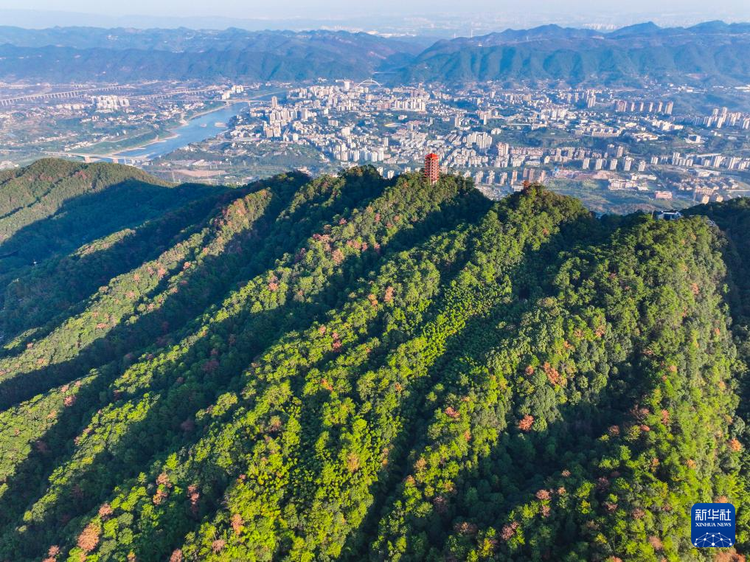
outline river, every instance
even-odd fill
[[[124,151],[112,155],[112,159],[124,163],[130,158],[136,158],[140,160],[151,160],[163,156],[183,147],[214,137],[227,130],[229,121],[248,105],[241,103],[235,103],[221,109],[195,117],[172,131],[169,138],[148,144],[137,148]]]

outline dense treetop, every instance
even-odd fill
[[[492,204],[462,178],[445,175],[433,186],[414,173],[386,181],[370,166],[316,179],[294,172],[235,189],[163,184],[131,168],[47,160],[0,176],[0,450],[0,561],[367,560],[709,560],[711,555],[690,546],[689,506],[698,501],[730,501],[738,508],[738,545],[720,552],[723,560],[739,560],[748,547],[746,417],[750,258],[750,209],[746,200],[695,208],[683,219],[666,222],[644,215],[595,218],[576,201],[536,186]]]

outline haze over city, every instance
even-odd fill
[[[104,3],[88,0],[61,3],[53,0],[4,0],[0,5],[0,12],[5,24],[32,27],[47,27],[57,25],[75,25],[157,27],[221,28],[235,26],[252,29],[273,28],[311,29],[321,27],[335,27],[373,31],[412,31],[469,34],[474,31],[499,31],[508,27],[525,28],[549,23],[610,28],[646,21],[653,21],[665,25],[685,25],[716,19],[732,22],[750,19],[750,4],[742,0],[720,0],[711,3],[695,0],[677,2],[670,0],[621,2],[613,0],[594,1],[580,0],[562,3],[545,0],[530,0],[522,5],[508,0],[471,0],[464,2],[413,0],[398,2],[394,0],[363,4],[340,0],[317,2],[307,0],[273,3],[252,1],[224,0],[209,3],[168,0],[161,2],[138,0],[126,3]]]

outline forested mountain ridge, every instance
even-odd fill
[[[508,84],[558,83],[579,86],[583,85],[638,86],[651,82],[664,83],[716,83],[742,85],[750,76],[750,67],[747,62],[750,51],[750,26],[743,24],[728,25],[721,22],[709,22],[688,28],[661,28],[652,23],[632,26],[606,33],[548,25],[529,30],[512,30],[475,37],[440,41],[425,50],[397,71],[398,79],[405,82],[440,82],[497,81]]]
[[[707,22],[690,27],[661,28],[651,22],[605,32],[548,25],[526,30],[513,30],[434,42],[429,38],[385,37],[370,33],[320,30],[303,32],[273,31],[162,29],[103,29],[86,27],[39,29],[22,29],[0,25],[0,78],[9,81],[33,80],[66,83],[72,80],[127,83],[147,80],[258,81],[304,81],[320,79],[362,79],[374,77],[379,81],[393,84],[416,83],[461,83],[493,80],[509,85],[558,84],[573,86],[640,86],[651,83],[745,85],[750,79],[750,24]]]
[[[53,244],[35,266],[17,258],[12,275],[3,276],[2,347],[0,360],[0,560],[521,560],[703,560],[709,557],[690,545],[689,507],[697,501],[731,501],[739,510],[737,553],[747,550],[748,535],[745,415],[748,275],[750,210],[745,199],[691,210],[695,216],[669,222],[642,215],[596,219],[577,202],[536,186],[492,204],[461,177],[444,176],[433,186],[414,173],[386,181],[370,166],[313,179],[295,172],[234,189],[160,185],[137,175],[159,192],[195,189],[197,194],[158,212],[106,224],[76,248]],[[0,189],[17,209],[24,193],[56,193],[48,178],[20,184],[29,167]],[[43,239],[60,210],[32,223]],[[105,164],[107,177],[129,177],[130,168]],[[66,177],[86,167],[50,161]],[[99,205],[107,206],[108,189],[98,190]]]
[[[151,79],[204,80],[312,80],[320,78],[368,78],[387,61],[401,62],[420,51],[425,42],[382,37],[373,34],[318,30],[305,32],[275,31],[250,32],[238,29],[219,31],[200,31],[185,29],[153,29],[149,30],[81,28],[58,28],[39,30],[0,27],[0,75],[8,74],[20,79],[45,77],[44,80],[67,81],[73,79],[133,82]]]

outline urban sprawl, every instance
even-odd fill
[[[470,177],[485,194],[499,197],[532,182],[611,197],[628,194],[666,207],[721,200],[746,193],[750,187],[750,153],[747,142],[750,131],[750,113],[724,107],[694,107],[685,102],[697,93],[683,87],[636,90],[587,89],[505,89],[491,83],[452,89],[440,86],[386,87],[372,80],[359,83],[344,80],[301,85],[272,83],[224,85],[147,83],[138,85],[62,85],[10,90],[10,86],[0,86],[0,159],[4,168],[46,155],[130,163],[175,181],[198,178],[209,181],[239,183],[297,167],[311,173],[332,172],[355,165],[373,165],[386,177],[421,169],[427,153],[439,154],[441,172]],[[187,141],[168,154],[149,154],[148,143],[175,135],[191,119],[215,109],[236,109],[215,135]],[[730,93],[747,93],[735,87]]]

